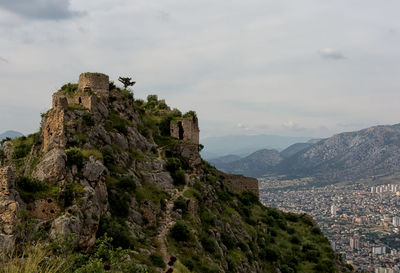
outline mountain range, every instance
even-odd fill
[[[277,150],[260,150],[238,160],[222,164],[216,160],[211,160],[211,163],[221,170],[235,173],[239,173],[254,177],[260,177],[264,175],[277,175],[281,174],[299,176],[311,176],[330,181],[348,180],[379,176],[393,175],[400,172],[400,124],[393,125],[382,125],[369,128],[354,132],[347,132],[338,134],[326,139],[323,139],[315,143],[310,142],[306,143],[298,143],[290,146],[279,153]]]
[[[296,143],[309,141],[312,137],[297,137],[273,135],[230,135],[226,136],[201,138],[201,143],[205,146],[201,154],[203,158],[208,160],[228,155],[236,155],[242,157],[244,157],[260,149],[274,149],[280,151],[291,145]]]
[[[23,134],[17,131],[11,131],[11,130],[0,134],[0,141],[7,138],[14,138],[23,136]]]

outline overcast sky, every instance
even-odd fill
[[[80,0],[0,0],[0,132],[11,129],[30,134],[39,128],[41,114],[51,107],[51,94],[67,82],[77,82],[80,72],[104,72],[114,80],[119,76],[133,76],[137,82],[134,92],[136,98],[144,98],[149,94],[157,94],[171,106],[185,111],[193,109],[198,113],[202,137],[236,134],[276,134],[294,136],[326,137],[339,132],[355,130],[379,124],[394,124],[400,122],[400,18],[398,14],[400,4],[399,0],[313,0],[291,1],[263,0],[200,0],[196,1],[170,0]]]

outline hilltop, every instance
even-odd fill
[[[51,265],[59,268],[49,272],[166,272],[283,272],[344,272],[351,271],[332,250],[329,243],[310,216],[282,212],[273,208],[264,207],[258,200],[258,183],[256,179],[219,172],[200,158],[199,132],[197,115],[193,111],[183,114],[178,109],[172,109],[155,95],[149,95],[146,101],[134,98],[132,92],[116,87],[106,75],[98,73],[83,73],[78,84],[67,84],[54,94],[52,108],[43,114],[40,131],[29,136],[3,141],[0,154],[0,248],[4,251],[14,249],[27,251],[25,257],[40,256],[39,266]],[[17,256],[10,260],[23,267]],[[11,263],[3,261],[0,268],[7,268]]]

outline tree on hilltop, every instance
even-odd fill
[[[137,82],[131,81],[133,79],[129,77],[119,77],[118,80],[124,85],[124,89],[126,89],[130,86],[132,86]]]

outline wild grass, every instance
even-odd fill
[[[35,244],[37,245],[26,247],[20,254],[15,251],[8,253],[4,252],[0,257],[0,273],[63,273],[68,271],[68,265],[65,258],[50,256],[50,251],[46,249],[44,245],[40,243]]]

